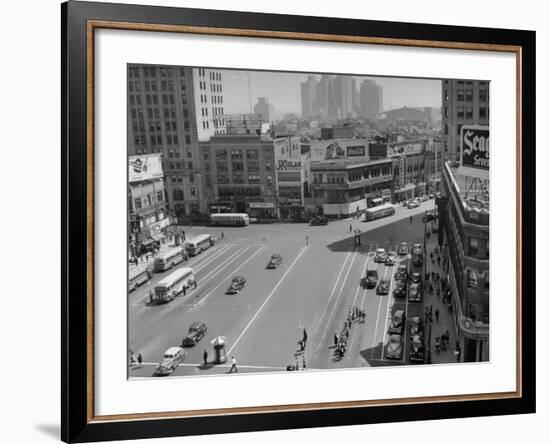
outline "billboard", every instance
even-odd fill
[[[369,143],[369,155],[371,159],[375,159],[386,158],[388,153],[388,147],[386,143]]]
[[[489,173],[489,163],[490,165],[489,150],[490,141],[489,132],[489,127],[476,125],[463,125],[461,129],[460,146],[461,146],[460,157],[460,162],[459,173],[463,175],[484,179],[488,179]]]
[[[365,155],[365,146],[363,145],[361,146],[348,146],[346,149],[346,154],[348,158],[351,157],[364,157]]]
[[[368,141],[364,139],[343,139],[339,140],[315,140],[310,143],[311,161],[336,160],[350,158],[356,160],[360,159],[364,160],[368,159],[367,147]]]
[[[133,156],[129,156],[128,161],[129,159],[129,183],[146,180],[149,180],[163,177],[162,163],[160,153],[143,155]]]

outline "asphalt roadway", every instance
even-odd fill
[[[207,335],[194,347],[186,348],[186,358],[170,376],[221,374],[229,372],[231,356],[235,356],[239,372],[285,371],[288,365],[317,369],[408,364],[408,324],[404,335],[405,347],[402,359],[389,361],[385,357],[386,334],[392,313],[399,309],[405,310],[408,318],[423,315],[423,303],[408,303],[406,298],[395,299],[393,292],[395,281],[393,277],[399,263],[405,263],[411,269],[410,256],[399,256],[394,267],[373,263],[374,253],[377,247],[396,250],[400,241],[422,242],[424,234],[423,212],[434,207],[433,199],[414,209],[398,207],[395,215],[374,221],[350,220],[334,221],[325,226],[310,226],[306,224],[282,224],[250,225],[246,227],[193,227],[186,231],[187,235],[209,233],[221,239],[211,248],[181,265],[193,267],[198,284],[198,288],[164,305],[149,305],[148,291],[170,272],[156,273],[150,281],[128,295],[129,348],[143,357],[142,366],[130,368],[129,377],[151,377],[165,350],[172,346],[179,346],[189,327],[194,321],[204,321],[208,327]],[[333,346],[334,333],[341,331],[349,311],[354,305],[366,311],[366,321],[352,323],[346,352],[341,359],[336,358]],[[389,296],[376,295],[375,289],[365,289],[362,283],[367,268],[377,267],[379,276],[391,278],[391,290]],[[224,364],[213,364],[214,352],[210,341],[218,335],[225,336],[228,361]],[[234,275],[243,275],[247,280],[245,287],[235,296],[224,293]],[[273,253],[282,253],[283,261],[277,269],[269,270],[265,268]],[[355,229],[361,230],[361,247],[353,244]],[[299,345],[305,328],[308,339],[302,352]],[[208,365],[203,364],[203,350],[208,352]]]

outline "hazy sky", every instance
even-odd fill
[[[276,114],[288,113],[292,112],[301,115],[301,100],[300,83],[306,80],[307,74],[228,70],[222,70],[223,76],[225,112],[229,114],[234,113],[250,113],[249,96],[253,107],[259,97],[268,97],[270,102],[275,108]],[[388,110],[406,106],[412,107],[429,106],[439,108],[441,104],[441,81],[437,80],[379,77],[363,77],[355,76],[357,81],[357,90],[363,79],[368,78],[375,80],[383,89],[383,110]],[[250,95],[249,92],[249,78],[250,80]]]

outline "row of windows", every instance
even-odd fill
[[[221,81],[221,73],[217,72],[211,72],[209,73],[210,77],[210,80],[219,81]]]
[[[137,211],[142,209],[143,208],[147,208],[152,206],[154,202],[154,195],[153,193],[149,193],[144,197],[139,197],[134,199],[134,209]],[[163,192],[159,190],[156,194],[156,202],[162,202],[164,201]]]
[[[473,100],[473,95],[474,91],[471,89],[457,89],[456,95],[457,101],[461,101],[472,102]],[[488,89],[480,89],[478,96],[480,102],[488,102]],[[449,91],[445,89],[444,94],[444,100],[449,102]]]

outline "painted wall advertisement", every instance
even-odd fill
[[[312,141],[310,150],[311,154],[311,160],[314,161],[333,160],[350,158],[357,159],[361,158],[365,159],[369,156],[367,152],[368,140],[352,139],[350,140],[324,140]]]
[[[129,183],[146,180],[149,180],[163,177],[162,163],[160,154],[153,154],[134,156],[129,156]]]

